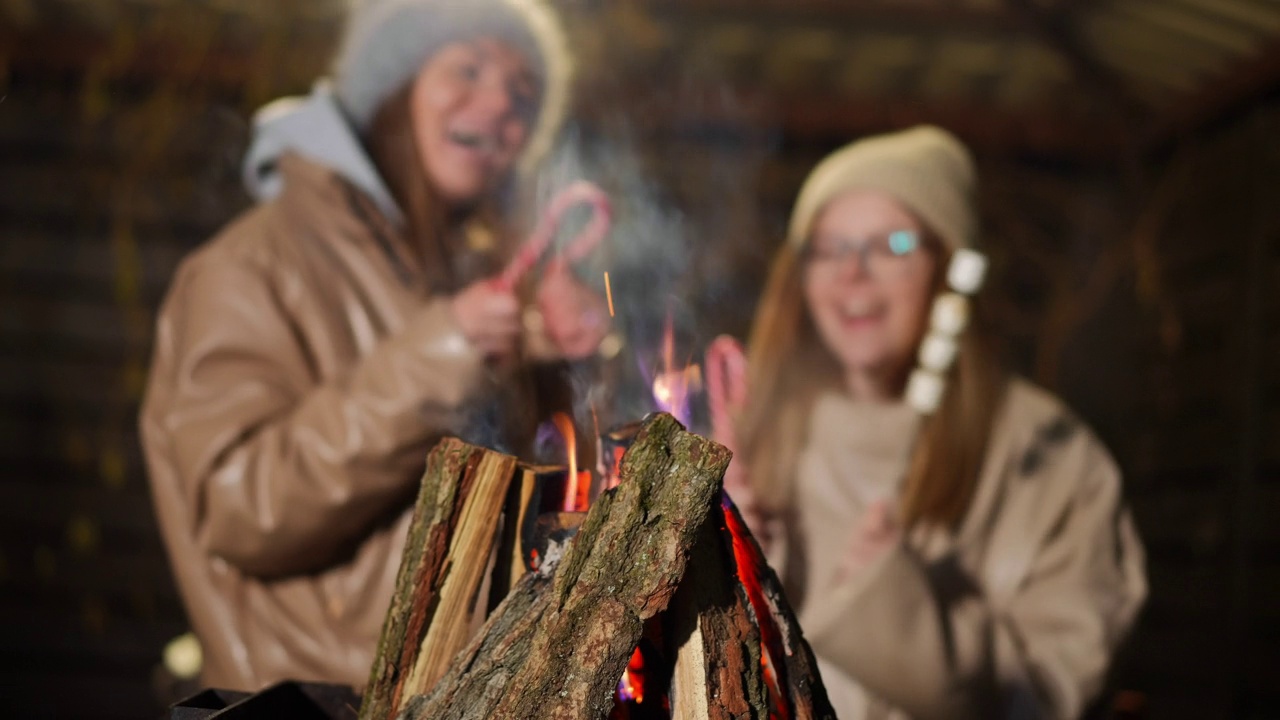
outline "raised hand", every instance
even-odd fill
[[[712,434],[712,439],[736,453],[726,471],[724,482],[725,490],[736,504],[753,533],[762,544],[767,546],[771,534],[764,515],[755,499],[749,480],[749,472],[738,441],[735,424],[745,409],[748,395],[746,356],[739,342],[731,336],[721,334],[708,347],[705,354],[705,370]]]
[[[536,300],[546,335],[561,356],[570,359],[581,359],[594,353],[609,330],[609,318],[605,298],[579,280],[564,259],[557,258],[547,262],[537,293]]]
[[[488,358],[513,356],[516,350],[521,330],[519,299],[511,289],[490,280],[480,280],[468,286],[453,297],[451,305],[454,317],[463,334],[471,345]]]

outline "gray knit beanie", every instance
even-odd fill
[[[566,113],[573,67],[563,30],[554,12],[540,0],[353,0],[343,39],[333,70],[336,96],[360,133],[366,131],[382,104],[411,81],[434,52],[447,43],[484,36],[498,37],[524,53],[543,86],[540,109],[521,159],[522,167],[532,165],[549,151]]]
[[[834,197],[847,190],[862,189],[882,191],[892,196],[923,221],[950,249],[973,248],[977,243],[976,173],[970,153],[961,142],[945,130],[927,125],[856,141],[828,156],[810,174],[802,187],[792,215],[787,241],[798,248],[806,242],[817,215]]]

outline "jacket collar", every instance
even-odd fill
[[[274,198],[284,189],[286,175],[280,171],[279,162],[284,154],[292,152],[331,170],[368,196],[383,215],[397,228],[404,228],[404,215],[339,105],[327,81],[318,81],[309,96],[282,98],[263,107],[255,115],[253,122],[253,139],[242,163],[242,179],[250,195],[260,202]]]

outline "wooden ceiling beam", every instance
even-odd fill
[[[673,18],[683,23],[689,21],[745,22],[765,24],[772,28],[813,24],[842,31],[903,29],[915,32],[926,31],[944,31],[950,33],[1008,34],[1030,30],[1026,20],[1015,13],[967,8],[957,4],[919,3],[840,2],[831,0],[635,0],[637,6],[662,19]]]
[[[1030,154],[1090,162],[1110,160],[1128,143],[1121,127],[1115,124],[1081,123],[1052,111],[1002,109],[994,104],[960,100],[923,101],[909,98],[836,97],[822,91],[784,95],[760,87],[737,92],[720,84],[675,88],[646,79],[619,77],[610,79],[610,89],[589,86],[578,96],[578,114],[585,122],[604,125],[610,118],[622,116],[638,131],[659,137],[683,132],[690,127],[753,133],[777,133],[804,142],[833,142],[922,122],[933,122],[950,128],[978,149],[996,154]],[[88,33],[51,32],[0,36],[12,74],[58,72],[83,76],[101,63],[110,63],[103,79],[117,79],[140,87],[160,83],[177,83],[216,97],[244,98],[251,84],[275,92],[303,92],[324,66],[332,49],[332,38],[318,32],[283,48],[256,48],[252,51],[215,46],[196,52],[180,37],[137,39],[123,56],[110,37]]]
[[[625,95],[584,93],[575,114],[586,123],[605,126],[620,120],[643,137],[709,132],[777,134],[792,143],[834,145],[866,135],[928,122],[948,128],[981,153],[997,156],[1034,156],[1086,165],[1110,164],[1128,148],[1129,135],[1119,122],[1086,122],[1072,119],[1059,112],[1034,109],[1001,108],[990,103],[957,99],[926,101],[910,98],[862,97],[835,97],[821,92],[781,95],[767,90],[727,91],[723,86],[686,88],[678,94],[665,87],[625,85]]]
[[[323,72],[333,50],[335,39],[332,32],[319,28],[300,37],[292,37],[287,44],[268,41],[265,35],[256,41],[229,46],[175,34],[163,35],[115,36],[84,29],[46,29],[12,34],[0,30],[0,55],[11,74],[57,72],[109,80],[144,83],[183,83],[201,87],[217,94],[238,94],[251,85],[287,92],[306,89],[319,73]]]
[[[902,128],[921,123],[937,124],[951,130],[976,150],[995,155],[1038,155],[1089,163],[1111,163],[1127,143],[1127,134],[1122,126],[1112,123],[1086,124],[1065,119],[1060,113],[1035,110],[1002,110],[987,103],[954,100],[933,102],[870,100],[849,100],[833,103],[826,98],[815,97],[804,100],[793,99],[784,103],[781,115],[785,130],[800,136],[823,137],[856,136]]]
[[[1150,110],[1133,93],[1121,76],[1098,59],[1090,50],[1088,42],[1078,30],[1077,11],[1071,3],[1058,3],[1048,10],[1042,7],[1034,0],[1006,0],[1006,5],[1033,26],[1041,40],[1062,57],[1085,83],[1095,91],[1102,100],[1114,106],[1127,122],[1137,125],[1150,118]]]
[[[1142,147],[1148,153],[1161,153],[1180,141],[1193,137],[1225,119],[1236,116],[1263,98],[1280,92],[1280,41],[1273,41],[1258,53],[1239,62],[1229,70],[1203,84],[1201,90],[1187,98],[1168,120],[1158,125],[1142,138]]]

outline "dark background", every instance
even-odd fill
[[[1149,553],[1152,598],[1116,671],[1116,685],[1143,701],[1149,718],[1272,718],[1280,710],[1280,384],[1277,380],[1280,193],[1280,2],[1262,0],[560,0],[583,66],[575,108],[580,137],[607,140],[604,168],[635,165],[678,220],[659,229],[692,254],[679,293],[699,337],[745,331],[767,262],[802,177],[823,154],[858,136],[926,121],[949,127],[972,145],[981,165],[998,319],[1012,363],[1065,398],[1098,430],[1126,472],[1126,489]],[[147,367],[153,315],[177,261],[247,204],[237,173],[252,110],[275,96],[303,92],[324,70],[341,22],[336,0],[0,0],[0,714],[9,717],[155,717],[180,689],[158,668],[161,648],[187,629],[154,523],[134,422]]]

